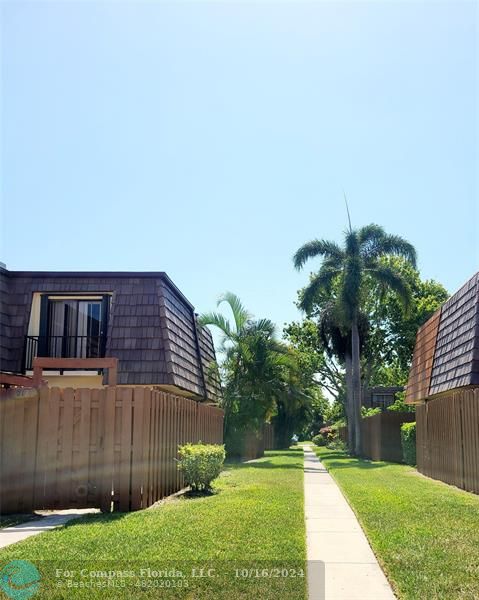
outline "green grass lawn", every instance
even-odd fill
[[[40,570],[41,586],[36,598],[162,598],[207,599],[304,600],[306,595],[305,560],[305,535],[303,505],[303,451],[299,449],[279,452],[268,452],[264,458],[251,463],[229,465],[216,484],[215,495],[169,501],[157,508],[125,514],[92,515],[73,522],[60,529],[30,539],[0,551],[0,570],[9,560],[20,559],[31,561]],[[126,571],[123,578],[90,576],[90,571]],[[167,577],[155,577],[153,571],[170,571]],[[180,571],[186,577],[172,577],[171,568]],[[70,576],[56,570],[75,572]]]
[[[454,599],[466,599],[471,600],[479,598],[479,497],[424,477],[411,467],[391,463],[366,461],[353,459],[341,452],[320,448],[315,448],[317,454],[340,486],[360,521],[377,557],[394,588],[398,598],[415,600]]]

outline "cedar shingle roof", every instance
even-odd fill
[[[445,303],[442,307],[418,332],[406,397],[407,402],[419,402],[431,396],[464,386],[479,385],[479,273],[476,273],[466,284]]]
[[[118,384],[172,385],[200,397],[216,400],[220,393],[219,379],[215,375],[211,380],[207,375],[210,363],[216,359],[211,334],[206,329],[199,333],[194,308],[165,273],[96,273],[12,272],[0,268],[0,370],[21,373],[24,343],[27,334],[32,297],[34,292],[53,293],[110,293],[112,298],[109,316],[106,355],[119,358]]]
[[[406,401],[411,403],[418,402],[428,397],[438,329],[441,315],[440,309],[420,328],[417,334],[407,389],[406,396]]]

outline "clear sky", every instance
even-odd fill
[[[453,292],[479,268],[478,151],[478,2],[207,2],[15,2],[2,2],[1,142],[2,260],[12,269],[79,270],[165,270],[200,311],[212,309],[220,292],[233,290],[257,316],[272,318],[279,326],[299,316],[293,303],[310,270],[297,274],[292,267],[291,256],[302,243],[314,237],[339,239],[346,225],[343,188],[348,196],[354,226],[375,222],[409,239],[418,249],[422,276],[437,278]]]

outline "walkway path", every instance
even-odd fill
[[[60,510],[52,512],[46,512],[47,516],[42,518],[29,521],[13,526],[0,529],[0,548],[2,548],[23,540],[27,538],[58,527],[73,519],[79,518],[90,513],[99,512],[98,509],[74,509],[72,510]]]
[[[336,484],[309,446],[305,446],[304,478],[305,492],[305,510],[307,537],[308,576],[309,600],[394,600],[395,596],[372,551],[355,515]]]

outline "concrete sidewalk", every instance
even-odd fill
[[[15,526],[7,527],[0,530],[0,549],[28,538],[61,526],[73,519],[79,518],[87,514],[96,513],[100,511],[97,509],[70,509],[72,510],[45,511],[45,517],[38,519],[28,521]],[[43,511],[38,511],[40,515]]]
[[[395,596],[372,551],[355,515],[336,484],[309,446],[305,446],[304,478],[305,496],[305,511],[307,539],[308,577],[309,600],[394,600]]]

